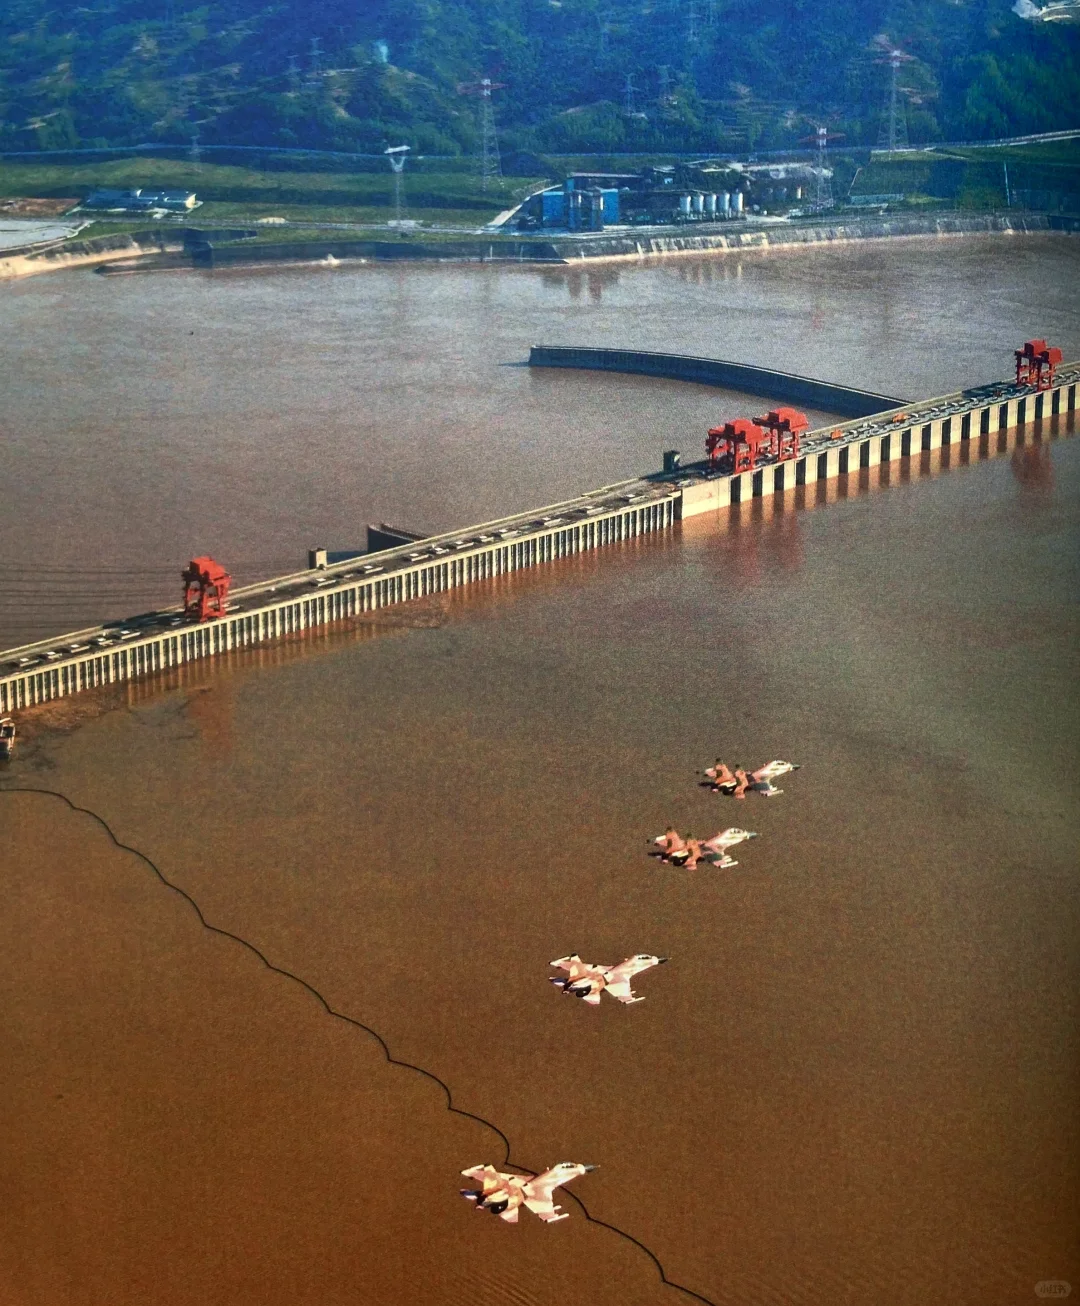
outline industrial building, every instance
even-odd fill
[[[195,192],[156,190],[147,190],[140,188],[125,190],[98,188],[84,201],[82,207],[89,209],[118,210],[141,212],[157,209],[186,212],[195,208],[199,204]]]
[[[545,229],[594,233],[615,226],[713,223],[737,220],[749,213],[797,215],[811,210],[826,176],[831,182],[831,172],[806,163],[756,164],[704,160],[692,163],[650,167],[635,173],[575,172],[561,183],[530,196],[512,215],[512,224],[522,231]]]

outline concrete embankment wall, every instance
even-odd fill
[[[1080,220],[1054,217],[1043,214],[1007,215],[994,214],[978,215],[944,214],[940,215],[839,219],[802,224],[772,224],[758,228],[739,222],[726,223],[723,230],[700,234],[684,229],[678,234],[615,234],[575,240],[553,239],[552,243],[560,259],[566,262],[591,259],[638,258],[647,256],[761,249],[779,247],[846,243],[855,241],[907,237],[942,237],[981,233],[1080,232]]]
[[[194,245],[176,228],[97,238],[0,257],[0,279],[19,277],[75,266],[100,264],[102,271],[130,271],[335,260],[501,262],[565,264],[591,260],[632,259],[656,255],[689,254],[837,243],[908,236],[945,236],[981,232],[1080,231],[1080,219],[1053,215],[1011,215],[900,217],[757,227],[732,222],[721,232],[638,235],[631,233],[573,239],[475,239],[443,242],[353,240],[335,237],[263,244],[219,245],[212,238]]]
[[[319,261],[332,257],[340,260],[365,259],[384,261],[441,260],[462,261],[545,261],[560,261],[550,241],[487,241],[481,240],[422,243],[414,240],[388,241],[359,241],[343,239],[314,238],[309,240],[242,246],[214,246],[208,251],[200,251],[196,258],[198,264],[213,266],[256,262]]]
[[[861,417],[899,407],[904,400],[783,372],[714,359],[652,352],[563,346],[533,346],[530,352],[530,366],[538,366],[612,371],[661,377],[718,386],[770,399],[803,404],[822,411],[849,417]]]
[[[12,256],[0,258],[0,279],[13,279],[61,269],[67,267],[93,265],[169,251],[181,251],[184,246],[183,232],[179,230],[162,229],[162,231],[129,233],[89,239],[84,241],[52,242],[47,246]]]

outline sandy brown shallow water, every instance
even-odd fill
[[[676,1281],[732,1306],[1012,1306],[1049,1278],[1080,1283],[1077,1237],[1077,625],[1080,441],[1043,439],[1015,455],[921,479],[894,465],[887,490],[852,477],[817,507],[797,495],[550,568],[345,631],[316,635],[25,721],[19,757],[0,776],[4,1060],[0,1300],[17,1306],[344,1302],[631,1305],[683,1301],[639,1250],[584,1219],[504,1228],[457,1197],[459,1169],[503,1154],[499,1137],[445,1109],[442,1093],[237,945],[210,934],[149,868],[55,798],[1,792],[16,785],[55,790],[97,813],[198,901],[210,921],[243,937],[451,1086],[456,1105],[496,1122],[526,1167],[576,1158],[602,1166],[572,1187],[595,1214],[644,1240]],[[386,515],[438,528],[549,500],[653,466],[660,447],[689,444],[738,397],[635,378],[538,375],[511,366],[533,340],[625,343],[763,361],[888,392],[923,395],[1000,375],[1017,342],[1043,333],[1080,356],[1073,242],[919,244],[578,274],[444,268],[190,278],[44,279],[4,294],[0,356],[8,379],[0,483],[0,623],[50,629],[83,606],[157,601],[190,551],[292,563],[309,543],[350,543],[366,519]],[[585,1009],[546,985],[547,961],[575,949],[607,962],[644,949],[673,957],[638,983],[644,1004]],[[731,873],[678,874],[649,860],[645,840],[671,820],[700,834],[737,822],[762,832]],[[694,772],[721,751],[733,762],[790,756],[804,765],[776,801],[722,802],[696,789]]]
[[[1076,707],[1074,694],[1080,441],[890,486],[808,511],[795,496],[597,560],[574,561],[422,615],[416,627],[344,633],[263,666],[241,660],[196,684],[146,694],[63,737],[43,736],[21,758],[19,776],[94,810],[197,899],[209,920],[244,937],[452,1085],[457,1105],[497,1122],[525,1166],[579,1158],[603,1167],[575,1185],[592,1212],[645,1240],[674,1278],[717,1302],[1024,1303],[1039,1280],[1076,1277]],[[547,1301],[557,1291],[597,1303],[680,1300],[638,1252],[581,1219],[509,1229],[474,1213],[456,1196],[456,1170],[502,1153],[498,1139],[442,1110],[438,1094],[243,953],[199,930],[187,908],[89,824],[40,797],[4,795],[5,830],[14,831],[11,1015],[23,1053],[6,1073],[23,1126],[12,1162],[17,1260],[7,1262],[8,1299],[28,1302],[157,1301]],[[589,1010],[546,986],[547,960],[575,949],[611,962],[640,949],[673,957],[638,983],[645,1004]],[[644,842],[670,819],[701,833],[737,821],[762,832],[732,872],[689,875],[657,867]],[[804,764],[779,799],[734,805],[698,791],[693,773],[719,750],[735,761],[788,755]]]

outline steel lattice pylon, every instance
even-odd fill
[[[892,152],[906,149],[908,144],[906,116],[901,98],[901,90],[898,79],[899,68],[903,62],[909,61],[913,58],[898,48],[894,48],[889,51],[887,60],[880,61],[889,63],[890,71],[886,110],[879,136],[879,148]]]
[[[479,166],[482,190],[487,191],[491,179],[501,177],[501,164],[498,147],[492,99],[493,92],[504,88],[506,84],[496,82],[487,76],[475,82],[458,84],[458,93],[477,96],[480,102],[480,126],[481,148]]]
[[[844,134],[831,132],[826,126],[818,125],[813,136],[802,138],[800,143],[816,145],[815,191],[811,201],[814,210],[825,211],[834,207],[833,182],[833,171],[829,168],[827,154],[830,141],[844,140]]]

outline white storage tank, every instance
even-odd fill
[[[704,204],[705,198],[703,193],[695,193],[692,198],[693,204],[693,212],[701,215],[704,211]]]
[[[717,195],[714,193],[705,194],[705,213],[710,216],[715,216],[717,209]]]
[[[679,197],[679,209],[681,214],[685,216],[689,215],[691,211],[691,197],[688,193]]]
[[[726,192],[721,192],[719,198],[720,212],[726,216],[730,213],[731,203],[730,193]]]
[[[735,213],[740,214],[744,211],[744,194],[740,191],[736,191],[733,196],[734,208]]]

